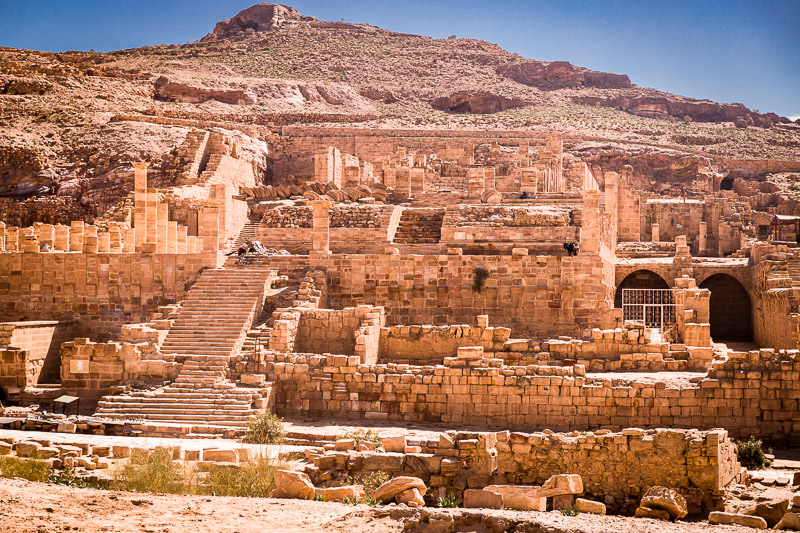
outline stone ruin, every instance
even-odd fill
[[[678,199],[640,188],[633,170],[602,169],[565,152],[562,136],[524,133],[333,129],[292,126],[270,133],[265,142],[217,128],[191,130],[179,152],[175,187],[150,188],[145,164],[134,164],[134,189],[120,207],[91,223],[0,225],[0,386],[4,400],[52,411],[53,400],[66,394],[80,398],[81,419],[5,418],[4,427],[150,436],[236,436],[244,433],[249,418],[265,410],[293,420],[340,420],[361,424],[426,424],[443,430],[438,440],[385,440],[382,453],[352,441],[308,449],[302,486],[333,491],[349,477],[377,471],[422,479],[423,488],[403,484],[404,501],[429,504],[442,495],[456,495],[475,506],[538,509],[576,505],[576,494],[601,503],[614,512],[654,514],[641,498],[653,485],[675,489],[690,513],[721,510],[727,485],[748,479],[731,440],[756,436],[772,443],[797,446],[800,433],[800,312],[800,258],[794,226],[775,222],[794,216],[760,204],[740,177],[727,189],[724,163],[700,173],[691,198]],[[237,257],[236,250],[254,240],[269,250]],[[236,463],[234,452],[218,456]]]

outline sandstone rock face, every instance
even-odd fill
[[[546,90],[552,90],[570,87],[629,88],[633,86],[627,75],[623,75],[593,71],[573,65],[564,61],[558,61],[547,63],[536,61],[522,63],[497,66],[497,73],[520,83],[537,87]]]
[[[732,524],[761,529],[767,529],[767,522],[762,518],[748,515],[720,512],[713,512],[709,514],[708,520],[712,524]]]
[[[314,497],[315,489],[309,478],[305,473],[285,470],[278,470],[275,474],[275,479],[276,489],[272,492],[272,497],[279,498],[304,499],[310,500]]]
[[[157,99],[175,102],[192,103],[201,103],[210,100],[214,100],[229,104],[244,105],[255,103],[255,98],[249,91],[241,89],[199,87],[171,81],[166,76],[160,76],[154,84],[154,97]]]
[[[612,97],[586,96],[574,96],[570,98],[577,103],[598,106],[615,107],[635,115],[649,118],[666,119],[673,117],[690,117],[693,121],[702,122],[737,122],[737,126],[758,125],[767,126],[784,120],[774,113],[760,114],[752,111],[743,105],[738,103],[728,104],[677,97],[620,95]]]
[[[213,41],[229,37],[247,29],[252,29],[256,31],[268,31],[276,28],[291,20],[300,20],[300,13],[294,8],[283,5],[268,3],[259,3],[241,11],[232,18],[219,21],[211,34],[206,35],[200,41]]]
[[[488,491],[494,493],[502,495],[503,499],[503,506],[508,509],[523,510],[546,511],[546,497],[542,496],[540,492],[540,487],[516,485],[491,485],[484,488],[484,491]]]
[[[640,507],[663,510],[667,511],[673,520],[685,517],[688,512],[686,499],[676,491],[670,488],[655,486],[649,488],[641,500]]]
[[[508,98],[488,92],[476,92],[460,91],[447,96],[434,99],[431,103],[432,107],[442,110],[457,113],[489,114],[527,105],[530,103],[518,98]]]
[[[400,476],[390,480],[383,484],[374,491],[372,495],[373,497],[386,503],[390,502],[394,497],[403,492],[412,489],[417,489],[422,497],[426,493],[427,489],[423,481],[419,478],[407,476]]]
[[[322,488],[316,488],[315,493],[322,496],[324,500],[329,502],[341,500],[346,498],[353,499],[358,499],[364,496],[364,490],[362,485],[349,485],[349,486]]]
[[[478,508],[501,509],[504,507],[504,496],[499,493],[486,490],[476,489],[468,489],[464,491],[463,504],[465,508]]]
[[[52,90],[53,84],[47,80],[41,77],[27,77],[5,76],[0,76],[0,94],[17,95],[42,95]]]

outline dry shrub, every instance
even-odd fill
[[[157,448],[153,451],[135,449],[131,455],[130,461],[115,473],[116,487],[121,490],[174,494],[189,494],[194,492],[195,484],[195,471],[186,465],[173,461],[171,450],[167,448]]]
[[[212,465],[207,475],[200,483],[198,489],[199,493],[217,496],[268,497],[275,488],[274,478],[276,470],[288,468],[285,463],[262,456],[257,456],[247,460],[235,468]]]
[[[0,457],[0,475],[5,478],[22,478],[30,481],[41,482],[45,482],[49,481],[51,474],[51,469],[49,464],[44,461],[33,459],[26,459],[15,457]]]

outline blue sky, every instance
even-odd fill
[[[450,0],[433,1],[415,0],[296,0],[288,4],[319,19],[369,23],[386,29],[440,38],[452,35],[487,40],[528,58],[547,61],[564,60],[596,70],[628,74],[634,84],[692,97],[725,102],[740,102],[755,110],[789,116],[800,116],[800,0],[589,1],[551,0],[504,1]],[[0,0],[0,46],[56,51],[93,49],[103,51],[165,43],[181,43],[198,39],[212,30],[215,22],[253,4],[256,0]]]

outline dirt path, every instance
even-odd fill
[[[582,514],[576,517],[563,516],[556,512],[542,513],[477,510],[423,510],[376,508],[313,501],[165,495],[84,489],[30,482],[18,479],[0,479],[0,531],[8,533],[46,533],[63,531],[161,533],[195,532],[232,533],[363,533],[368,532],[399,533],[405,530],[411,533],[448,533],[456,528],[460,531],[503,531],[565,533],[661,533],[708,532],[729,533],[753,531],[747,528],[712,526],[707,523],[670,523],[624,517],[598,516]]]

